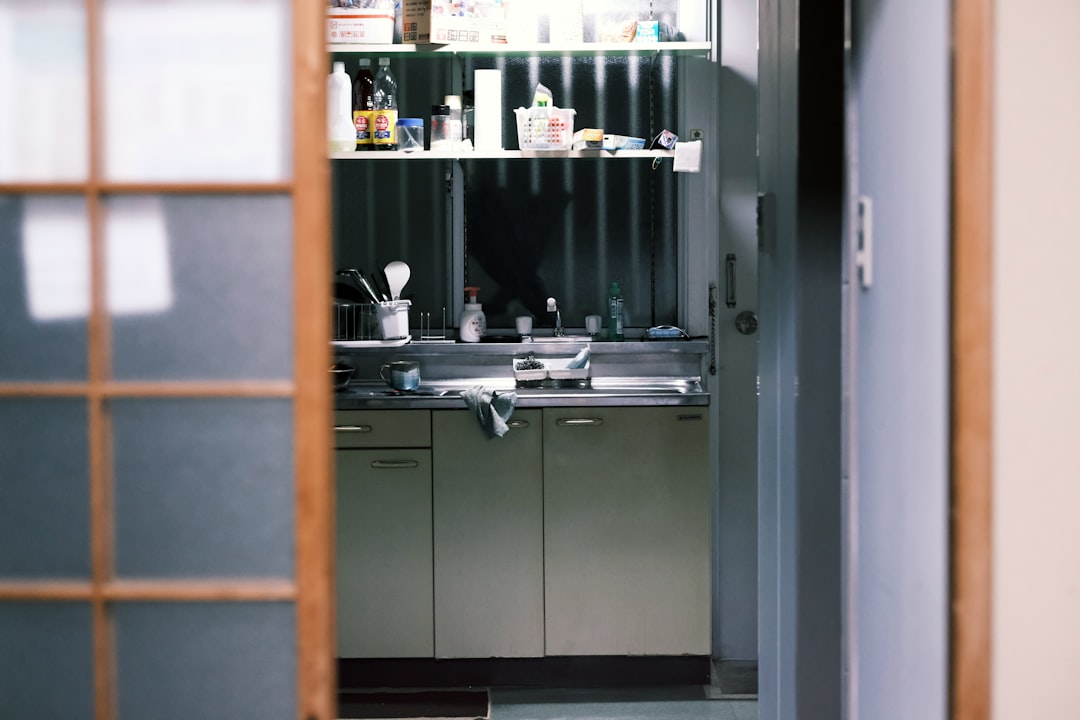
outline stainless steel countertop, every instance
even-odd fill
[[[613,406],[700,406],[709,404],[709,395],[698,378],[648,376],[633,377],[592,378],[586,387],[515,387],[514,378],[473,378],[458,380],[443,380],[423,383],[418,391],[410,393],[392,391],[385,383],[365,381],[350,383],[346,390],[335,393],[334,404],[337,410],[384,409],[450,409],[466,407],[460,393],[478,385],[496,392],[516,392],[516,407]]]

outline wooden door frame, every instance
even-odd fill
[[[956,720],[987,720],[991,714],[992,438],[992,218],[993,0],[955,0],[953,10],[954,69],[952,146],[953,150],[952,367],[952,468],[950,670],[950,716]]]
[[[293,34],[293,125],[294,175],[292,185],[294,215],[293,240],[295,373],[296,539],[297,622],[299,718],[331,720],[337,716],[336,689],[334,579],[334,510],[331,389],[325,371],[331,364],[330,337],[331,204],[330,199],[330,167],[326,152],[326,82],[327,64],[325,12],[323,6],[301,0],[292,0]]]

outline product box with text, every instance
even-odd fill
[[[507,44],[507,23],[504,5],[501,0],[402,0],[402,42],[416,44],[437,43]]]

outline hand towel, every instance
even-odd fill
[[[507,422],[511,416],[516,402],[516,393],[512,391],[501,393],[494,391],[490,391],[479,385],[464,391],[461,395],[469,409],[474,412],[481,427],[487,434],[489,438],[503,436],[509,429]]]

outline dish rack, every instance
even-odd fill
[[[571,150],[574,131],[574,117],[577,110],[564,108],[528,108],[518,107],[515,111],[520,150]]]
[[[376,316],[376,307],[373,303],[334,302],[333,341],[369,341],[382,340]]]

